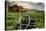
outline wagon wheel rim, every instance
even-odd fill
[[[28,17],[29,18],[29,21],[28,23],[24,29],[27,29],[28,26],[30,25],[30,16]],[[20,31],[22,26],[21,26],[21,21],[20,21],[20,27],[18,29],[20,29]],[[24,18],[21,16],[20,18]],[[20,20],[21,20],[21,19]],[[18,20],[19,21],[19,20]],[[23,25],[23,24],[22,25]]]

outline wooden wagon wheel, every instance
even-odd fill
[[[33,19],[29,17],[31,16],[26,16],[30,19],[28,19],[28,23],[26,24],[25,22],[25,24],[21,22],[24,22],[20,19],[23,19],[23,16],[18,19],[22,21],[17,22],[20,23],[20,24],[18,28],[19,30],[23,29],[27,29],[28,26],[32,26],[29,24],[31,23],[30,20]],[[25,26],[25,27],[24,28],[24,26]]]

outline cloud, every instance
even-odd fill
[[[40,2],[32,2],[20,1],[10,1],[10,0],[8,1],[12,3],[12,5],[17,4],[23,6],[24,8],[33,9],[37,9],[44,10],[44,3]]]

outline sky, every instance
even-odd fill
[[[13,4],[11,5],[17,4],[19,6],[23,6],[24,8],[33,9],[37,9],[44,10],[44,3],[42,2],[33,2],[21,1],[9,0],[7,0]]]
[[[24,1],[35,2],[44,2],[44,0],[7,0],[10,1]]]

